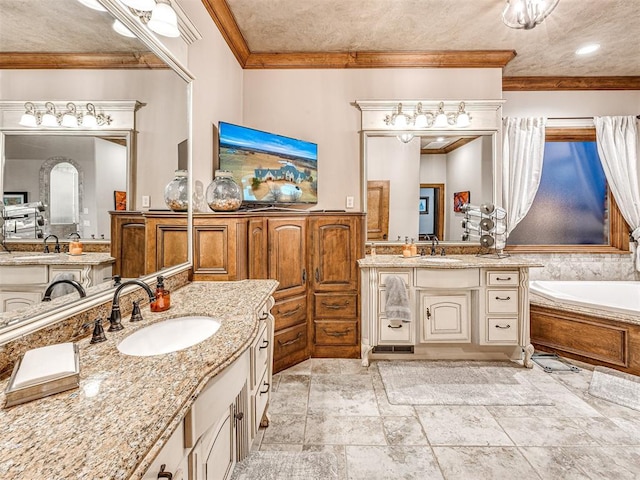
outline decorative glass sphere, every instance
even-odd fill
[[[188,192],[188,179],[186,170],[176,170],[174,179],[167,184],[164,193],[164,199],[166,204],[172,211],[181,212],[187,212],[189,203]]]
[[[216,170],[214,179],[208,187],[206,193],[206,201],[210,208],[215,211],[234,211],[240,208],[243,200],[241,188],[237,185],[233,179],[232,173],[220,170]]]

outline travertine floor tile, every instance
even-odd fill
[[[513,443],[493,417],[485,407],[471,406],[419,406],[415,408],[419,419],[422,424],[427,437],[431,445],[440,445],[453,446],[458,445],[481,446],[512,446]]]
[[[429,447],[413,446],[384,446],[380,447],[370,446],[346,446],[347,471],[349,480],[395,479],[410,480],[419,480],[442,479],[443,477],[437,464],[434,455]]]
[[[611,445],[640,445],[640,419],[608,418],[579,417],[571,419],[600,444],[604,446]]]
[[[368,375],[368,367],[363,367],[360,359],[312,359],[312,368],[311,373],[314,375],[357,375]]]
[[[355,375],[346,374],[342,375],[312,375],[311,380],[308,409],[308,414],[312,415],[325,413],[334,416],[346,415],[367,416],[379,415],[377,403],[373,388],[372,381],[369,375]]]
[[[306,375],[299,375],[280,375],[278,386],[276,390],[272,392],[270,400],[269,412],[276,414],[306,414],[309,394],[310,376]]]
[[[506,417],[497,419],[501,426],[518,446],[561,446],[584,445],[595,445],[598,443],[592,438],[570,418],[561,417],[551,418],[519,417]]]
[[[386,445],[386,441],[382,424],[382,420],[379,416],[375,417],[342,417],[323,415],[308,415],[307,420],[304,444],[327,445]]]
[[[520,480],[539,480],[539,476],[516,447],[433,447],[434,454],[447,480],[492,479],[503,479],[516,478]]]
[[[389,445],[429,445],[422,428],[422,426],[416,417],[408,417],[386,416],[382,418],[387,441]]]
[[[346,447],[343,445],[303,445],[303,452],[323,452],[330,453],[334,454],[337,460],[338,474],[338,480],[347,480],[347,476],[346,455],[345,451]]]
[[[304,435],[306,419],[306,415],[295,415],[273,414],[270,417],[269,427],[265,429],[265,432],[262,441],[262,447],[266,444],[302,444],[304,440]]]

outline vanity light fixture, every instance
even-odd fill
[[[401,142],[405,143],[409,143],[414,137],[414,135],[410,133],[404,133],[397,136],[397,137]]]
[[[97,0],[78,0],[79,2],[88,7],[94,10],[102,12],[107,12],[107,9]]]
[[[180,35],[176,11],[172,8],[170,0],[119,0],[123,5],[127,6],[132,13],[136,15],[141,22],[154,32],[160,35],[168,37],[179,37]],[[126,36],[130,36],[117,27],[115,21],[113,27],[116,32]]]
[[[131,38],[136,38],[136,35],[132,32],[123,24],[119,20],[115,19],[113,24],[112,27],[114,31],[123,36]]]
[[[402,110],[402,102],[398,104],[396,112],[386,116],[384,121],[388,125],[402,128],[413,125],[416,128],[445,128],[449,126],[454,126],[458,128],[465,128],[470,126],[471,122],[471,117],[466,111],[465,102],[460,102],[458,106],[458,110],[454,112],[446,112],[444,106],[444,102],[440,102],[436,110],[432,112],[424,110],[422,102],[418,102],[413,116],[409,115]]]
[[[33,102],[25,102],[25,112],[21,117],[19,124],[26,127],[35,128],[39,127],[94,128],[98,126],[110,125],[112,120],[110,115],[102,113],[96,113],[95,106],[91,103],[87,103],[86,108],[86,113],[81,113],[73,102],[67,102],[65,113],[57,113],[56,108],[53,102],[46,102],[44,106],[45,112],[39,112]]]
[[[544,20],[555,8],[560,0],[507,0],[505,7],[502,13],[503,24],[511,28],[528,30],[533,28]]]

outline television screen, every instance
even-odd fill
[[[236,183],[242,187],[244,203],[276,204],[297,203],[317,203],[317,144],[219,121],[219,168],[231,172]]]

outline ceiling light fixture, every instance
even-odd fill
[[[414,136],[413,134],[409,133],[404,133],[397,136],[397,137],[401,142],[406,144],[413,140]]]
[[[446,112],[444,106],[444,102],[440,102],[435,111],[430,111],[424,110],[422,102],[418,102],[414,114],[410,115],[403,111],[402,103],[399,103],[395,112],[385,117],[385,121],[386,125],[402,128],[413,125],[417,128],[446,128],[453,125],[457,128],[465,128],[470,126],[471,122],[471,117],[466,111],[465,102],[459,102],[457,111],[453,112]]]
[[[593,44],[589,44],[579,48],[575,51],[576,56],[577,55],[586,55],[594,52],[600,49],[600,44],[595,43]]]
[[[503,23],[511,28],[528,30],[533,28],[544,20],[555,8],[560,0],[508,0],[502,13]]]
[[[81,3],[87,7],[88,7],[94,10],[103,12],[107,12],[107,9],[97,0],[77,0]]]
[[[131,38],[136,38],[136,35],[127,28],[123,23],[116,19],[113,24],[112,27],[114,31],[123,36]]]
[[[91,103],[87,103],[86,108],[86,113],[81,113],[73,102],[67,102],[65,113],[57,113],[56,108],[53,102],[47,102],[43,105],[45,109],[44,113],[38,111],[33,102],[25,102],[25,112],[20,118],[19,125],[31,128],[43,127],[88,128],[93,128],[99,126],[110,125],[112,120],[110,115],[102,113],[96,113],[95,106]]]

